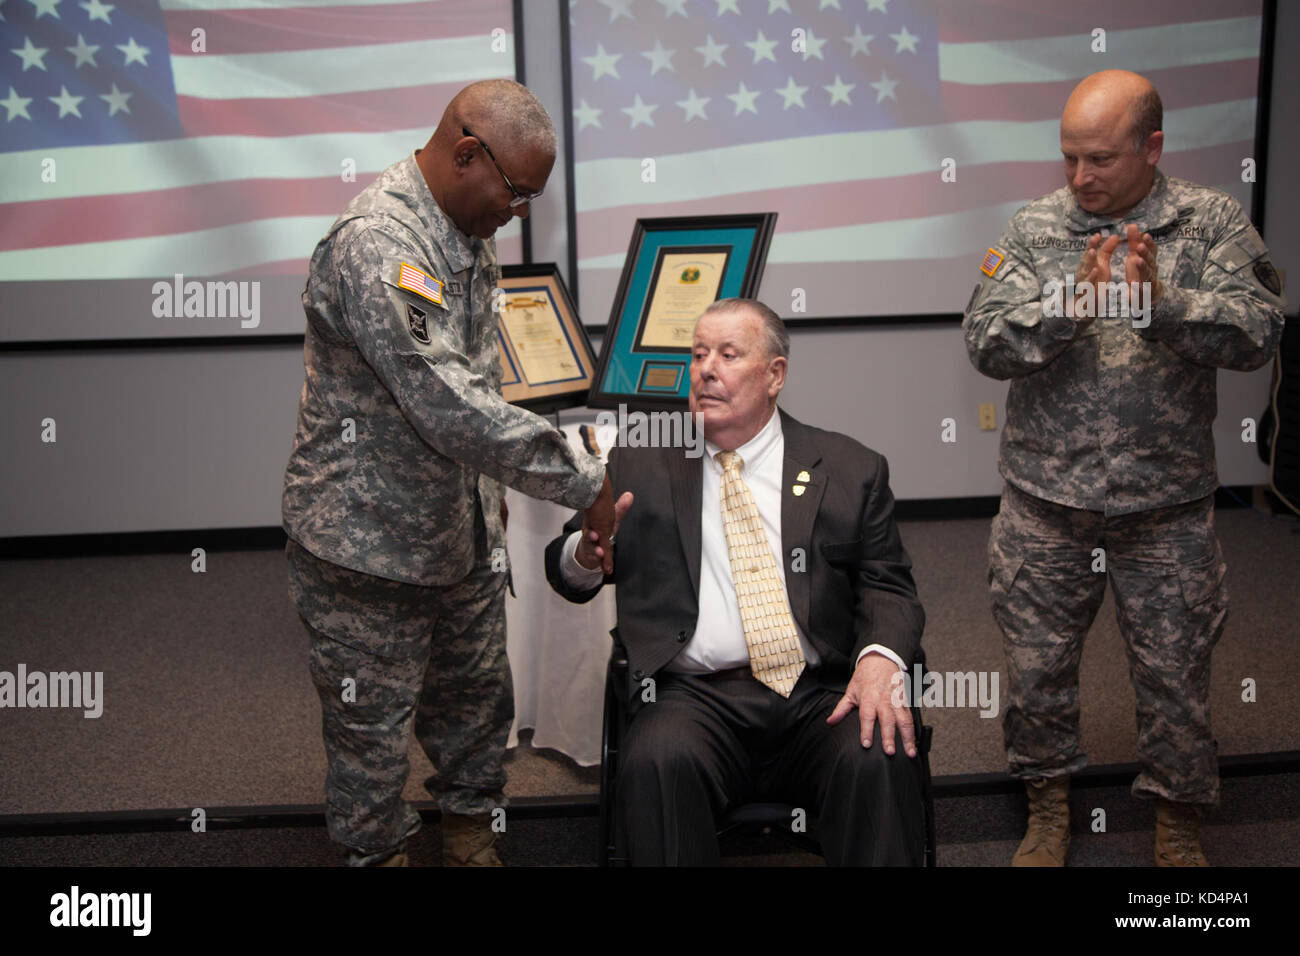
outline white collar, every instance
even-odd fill
[[[753,438],[735,450],[742,460],[744,469],[751,471],[759,466],[766,457],[776,446],[783,435],[779,411],[775,406],[768,421]],[[706,451],[716,467],[721,470],[721,465],[717,460],[717,456],[723,449],[706,439],[705,444]]]

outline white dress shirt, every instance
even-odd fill
[[[722,518],[720,498],[722,467],[716,456],[723,450],[708,440],[702,457],[701,532],[701,561],[699,587],[699,612],[693,637],[666,668],[674,672],[700,674],[749,665],[750,661],[732,575]],[[765,426],[748,442],[735,450],[742,460],[741,476],[755,499],[783,588],[787,571],[781,534],[781,503],[784,457],[784,440],[779,413],[774,411]],[[576,561],[576,550],[582,533],[574,532],[566,541],[560,560],[561,573],[567,585],[582,591],[596,586],[604,578],[601,569],[589,570]],[[791,614],[809,669],[819,663],[819,656]],[[880,652],[903,668],[899,656],[881,645],[870,645],[861,653]]]

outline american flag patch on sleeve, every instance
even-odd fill
[[[980,268],[983,273],[991,277],[994,275],[1004,260],[1004,254],[992,247],[989,247]]]
[[[438,305],[443,306],[442,294],[443,282],[406,263],[402,261],[399,268],[397,286],[421,296]]]

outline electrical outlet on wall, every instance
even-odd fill
[[[997,424],[996,407],[994,403],[983,403],[978,406],[978,415],[979,429],[983,431],[989,431],[996,430]]]

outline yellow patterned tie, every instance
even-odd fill
[[[755,499],[740,475],[742,460],[736,452],[724,451],[716,456],[723,467],[721,487],[721,508],[731,570],[753,673],[756,679],[787,699],[805,666],[805,660],[788,601]]]

